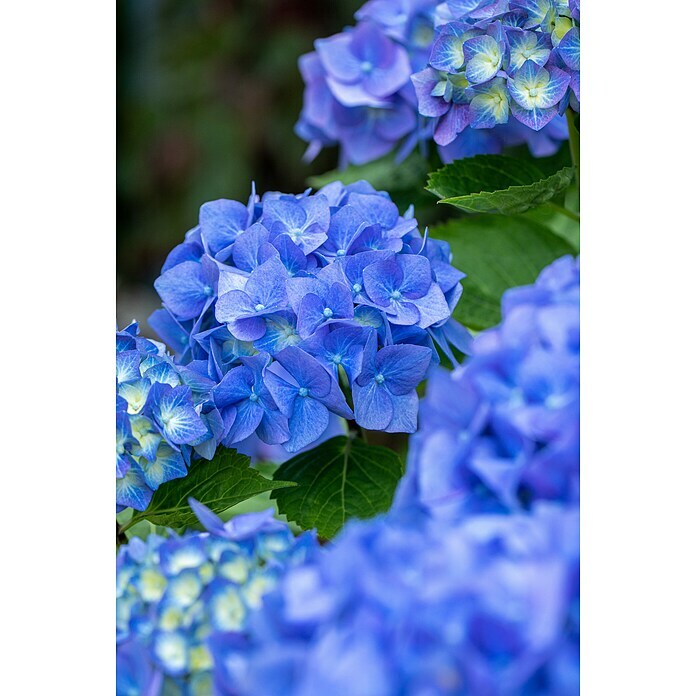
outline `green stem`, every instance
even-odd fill
[[[346,374],[342,367],[339,370],[339,384],[342,391],[351,410],[354,410],[354,406],[352,396],[352,391]],[[347,420],[348,430],[355,436],[360,438],[367,444],[367,432],[353,420]]]
[[[116,542],[117,548],[122,544],[128,542],[128,538],[125,534],[125,528],[121,527],[116,522]]]
[[[564,215],[569,218],[577,222],[580,222],[580,216],[576,213],[558,204],[548,200],[547,205],[549,206],[557,212]]]
[[[575,169],[578,191],[580,188],[580,135],[578,130],[575,125],[574,118],[574,112],[569,107],[566,111],[566,117],[568,126],[569,138],[569,142],[572,162]]]

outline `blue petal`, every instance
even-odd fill
[[[384,430],[392,420],[394,413],[391,396],[384,385],[377,384],[374,379],[370,379],[364,386],[359,386],[359,382],[354,382],[352,391],[355,408],[355,420],[360,426],[369,430]]]
[[[348,404],[344,395],[338,383],[337,379],[332,378],[330,391],[328,395],[317,400],[324,404],[330,411],[343,418],[348,419],[353,419],[354,415]]]
[[[455,73],[463,67],[464,61],[463,45],[467,38],[467,27],[463,24],[455,23],[451,23],[444,26],[440,33],[436,38],[432,46],[429,63],[435,69],[451,73]]]
[[[558,108],[554,107],[546,109],[537,109],[525,110],[514,101],[511,101],[511,110],[514,117],[523,124],[536,131],[540,130],[550,122],[558,113]]]
[[[125,507],[130,507],[143,512],[149,504],[154,492],[147,485],[141,470],[138,466],[133,466],[125,475],[124,477],[116,480],[116,500],[117,504]]]
[[[324,301],[316,294],[311,293],[304,296],[298,314],[297,326],[300,337],[306,338],[312,335],[317,329],[322,324],[330,317],[324,316],[325,305]]]
[[[269,232],[263,225],[256,223],[239,235],[232,247],[232,258],[236,267],[250,273],[262,263],[277,254],[277,250],[269,243]]]
[[[561,57],[567,66],[572,70],[576,71],[580,70],[580,31],[578,27],[573,27],[568,31],[560,42],[557,49]]]
[[[167,385],[156,383],[152,386],[148,399],[149,407],[157,424],[169,441],[175,444],[183,444],[188,443],[207,433],[207,429],[194,409],[192,403],[192,396],[189,388],[183,386],[172,388]]]
[[[162,273],[185,261],[192,261],[199,262],[204,252],[203,246],[195,242],[184,242],[173,248],[168,255],[161,269]]]
[[[187,351],[189,342],[189,334],[178,321],[165,307],[154,311],[148,319],[149,325],[174,353],[179,359]]]
[[[256,268],[251,274],[245,286],[244,291],[251,299],[255,306],[262,305],[263,309],[255,311],[265,313],[285,309],[288,301],[286,291],[287,272],[279,258],[273,257]]]
[[[480,84],[493,78],[502,66],[503,52],[498,43],[493,37],[484,35],[470,39],[464,43],[463,49],[466,61],[466,77],[472,84]]]
[[[149,392],[151,388],[151,382],[147,379],[141,378],[130,382],[121,383],[118,387],[118,395],[125,399],[128,405],[127,410],[129,414],[135,414],[141,412],[147,401]]]
[[[249,437],[256,429],[260,423],[264,414],[264,410],[258,402],[255,403],[247,399],[238,403],[234,420],[230,429],[223,441],[224,446],[229,447]]]
[[[235,241],[236,237],[249,225],[249,214],[247,208],[241,202],[223,199],[206,203],[201,206],[199,219],[201,231],[201,236],[212,256]]]
[[[153,461],[156,457],[156,453],[159,446],[162,441],[162,436],[155,428],[153,423],[149,418],[142,416],[130,416],[130,422],[133,435],[136,442],[132,448],[133,454],[139,457],[143,457],[149,461]]]
[[[282,414],[289,418],[292,414],[294,409],[294,403],[298,395],[298,387],[292,384],[272,371],[273,366],[266,374],[265,381],[266,385],[279,409]]]
[[[283,445],[288,452],[295,452],[318,439],[326,429],[329,423],[329,411],[325,406],[314,399],[307,397],[298,397],[295,401],[293,411],[289,421],[290,437]]]
[[[278,251],[280,259],[286,269],[287,273],[290,277],[296,276],[306,269],[307,265],[307,259],[301,248],[292,241],[288,235],[283,234],[273,239],[272,244],[274,248]]]
[[[397,433],[397,432],[410,433],[415,433],[417,429],[418,397],[415,391],[409,393],[401,396],[393,396],[393,410],[394,414],[393,418],[385,429],[386,432]]]
[[[152,463],[144,459],[140,459],[140,465],[143,471],[143,476],[148,486],[155,490],[163,483],[172,479],[184,477],[187,473],[186,466],[182,457],[181,453],[175,451],[170,446],[163,442],[158,448],[156,458]]]
[[[212,393],[215,404],[218,408],[225,408],[229,406],[234,405],[241,401],[248,399],[251,394],[254,383],[254,377],[252,372],[247,366],[240,366],[230,370],[223,378],[218,385],[213,388]]]
[[[432,351],[428,348],[420,346],[402,344],[383,347],[377,354],[375,364],[375,369],[378,375],[382,375],[384,382],[391,393],[399,396],[411,392],[424,378],[432,358]]]
[[[140,368],[141,355],[139,350],[125,350],[116,354],[116,378],[119,383],[138,379],[141,377]]]
[[[188,497],[188,501],[189,505],[203,527],[209,532],[218,536],[225,536],[225,528],[221,520],[209,508],[192,497]]]
[[[271,445],[281,444],[287,441],[290,435],[287,417],[282,414],[280,410],[265,410],[261,421],[256,431],[257,436],[264,442]]]
[[[147,378],[152,382],[166,383],[173,387],[182,384],[176,368],[168,362],[163,360],[149,368],[143,373],[143,377]]]
[[[180,320],[194,319],[199,316],[215,289],[204,281],[202,264],[192,261],[186,261],[168,270],[155,280],[155,287],[163,302],[172,313]]]
[[[285,349],[276,356],[277,360],[297,382],[299,387],[308,389],[312,397],[321,398],[328,395],[331,387],[331,378],[319,362],[314,357],[297,347],[293,346]]]
[[[422,328],[427,328],[430,326],[446,319],[451,315],[450,309],[446,299],[440,288],[436,283],[432,283],[431,287],[423,297],[412,300],[413,304],[419,312],[418,326]]]
[[[263,336],[254,342],[254,347],[258,350],[267,352],[274,356],[280,351],[289,346],[297,345],[301,340],[296,324],[296,316],[291,312],[284,311],[262,317],[266,328]]]

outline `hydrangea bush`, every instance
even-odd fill
[[[357,26],[315,44],[316,51],[300,59],[307,90],[298,133],[310,142],[309,155],[338,142],[344,163],[364,163],[397,149],[400,157],[434,139],[444,162],[527,142],[535,156],[551,154],[567,134],[571,150],[544,162],[510,152],[454,162],[430,175],[427,190],[466,214],[421,234],[412,205],[401,212],[389,194],[364,181],[332,182],[296,195],[252,190],[247,202],[223,199],[202,204],[197,224],[169,254],[154,285],[163,303],[148,322],[165,344],[142,337],[136,322],[116,334],[117,659],[117,695],[341,696],[570,696],[579,693],[579,216],[571,204],[580,184],[578,119],[560,117],[579,111],[579,3],[573,0],[370,0],[356,14]]]
[[[580,27],[579,0],[456,0],[439,3],[435,0],[370,0],[356,13],[357,25],[329,38],[316,40],[315,51],[300,58],[300,69],[305,82],[304,106],[295,132],[309,143],[307,155],[311,160],[322,147],[339,144],[342,163],[363,164],[395,150],[401,159],[418,144],[434,140],[445,163],[468,155],[498,153],[505,147],[525,143],[537,157],[553,154],[568,132],[560,117],[568,107],[579,113]]]

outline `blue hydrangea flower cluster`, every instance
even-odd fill
[[[224,524],[204,506],[190,499],[192,507],[208,531],[204,533],[189,532],[182,536],[171,534],[169,538],[151,534],[146,541],[135,538],[119,549],[117,567],[117,696],[140,696],[144,694],[179,693],[209,695],[212,660],[208,645],[209,637],[218,632],[243,632],[250,612],[259,606],[263,597],[276,583],[282,568],[300,563],[316,544],[315,536],[308,534],[295,538],[286,525],[273,519],[272,510],[238,516]]]
[[[451,265],[449,245],[420,234],[411,210],[402,216],[387,194],[376,191],[365,181],[345,186],[337,181],[315,192],[296,195],[269,193],[260,198],[253,192],[247,204],[229,200],[212,201],[201,206],[199,223],[169,255],[155,284],[164,306],[150,317],[150,324],[175,351],[184,376],[204,414],[215,414],[216,435],[223,445],[238,447],[253,435],[268,445],[282,444],[287,452],[297,452],[325,435],[333,417],[353,419],[364,429],[414,433],[417,425],[418,400],[415,387],[439,360],[436,345],[454,362],[452,347],[466,352],[470,335],[450,315],[461,295],[463,274]]]
[[[411,440],[407,473],[397,496],[396,506],[420,506],[436,516],[458,517],[480,511],[519,511],[534,501],[544,500],[572,504],[579,500],[579,262],[571,257],[563,257],[545,269],[533,286],[511,289],[503,296],[501,326],[481,333],[473,342],[471,359],[452,373],[440,371],[430,379],[421,412],[421,428]]]
[[[210,459],[217,445],[220,428],[210,415],[202,412],[194,400],[192,389],[187,384],[187,376],[166,353],[164,345],[141,337],[137,322],[116,333],[116,489],[117,511],[129,506],[140,511],[146,509],[155,490],[164,482],[185,476],[193,452]]]
[[[429,521],[422,530],[400,520],[385,519],[348,525],[333,547],[311,555],[305,563],[290,568],[250,621],[249,639],[222,633],[211,640],[217,695],[322,696],[329,694],[392,696],[397,694],[508,695],[576,694],[579,675],[579,534],[577,510],[543,503],[524,515],[477,515],[452,525]]]
[[[409,0],[369,0],[356,14],[357,26],[327,39],[316,40],[315,51],[300,58],[300,69],[306,84],[303,109],[295,132],[310,143],[306,157],[311,160],[323,146],[340,144],[342,164],[364,164],[398,148],[397,157],[404,157],[420,142],[434,140],[445,163],[468,155],[498,153],[503,147],[527,143],[535,156],[552,155],[568,131],[560,116],[569,105],[579,112],[579,0]]]

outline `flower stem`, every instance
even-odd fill
[[[128,538],[125,534],[124,528],[119,526],[118,521],[116,524],[116,542],[117,548],[122,544],[128,542]]]
[[[575,169],[578,191],[580,188],[580,135],[578,130],[575,125],[573,109],[568,108],[566,111],[566,116],[568,127],[570,149],[572,162]]]
[[[564,215],[569,218],[577,222],[581,221],[580,220],[580,216],[576,213],[568,209],[563,206],[548,200],[547,205],[549,206],[557,212]]]

